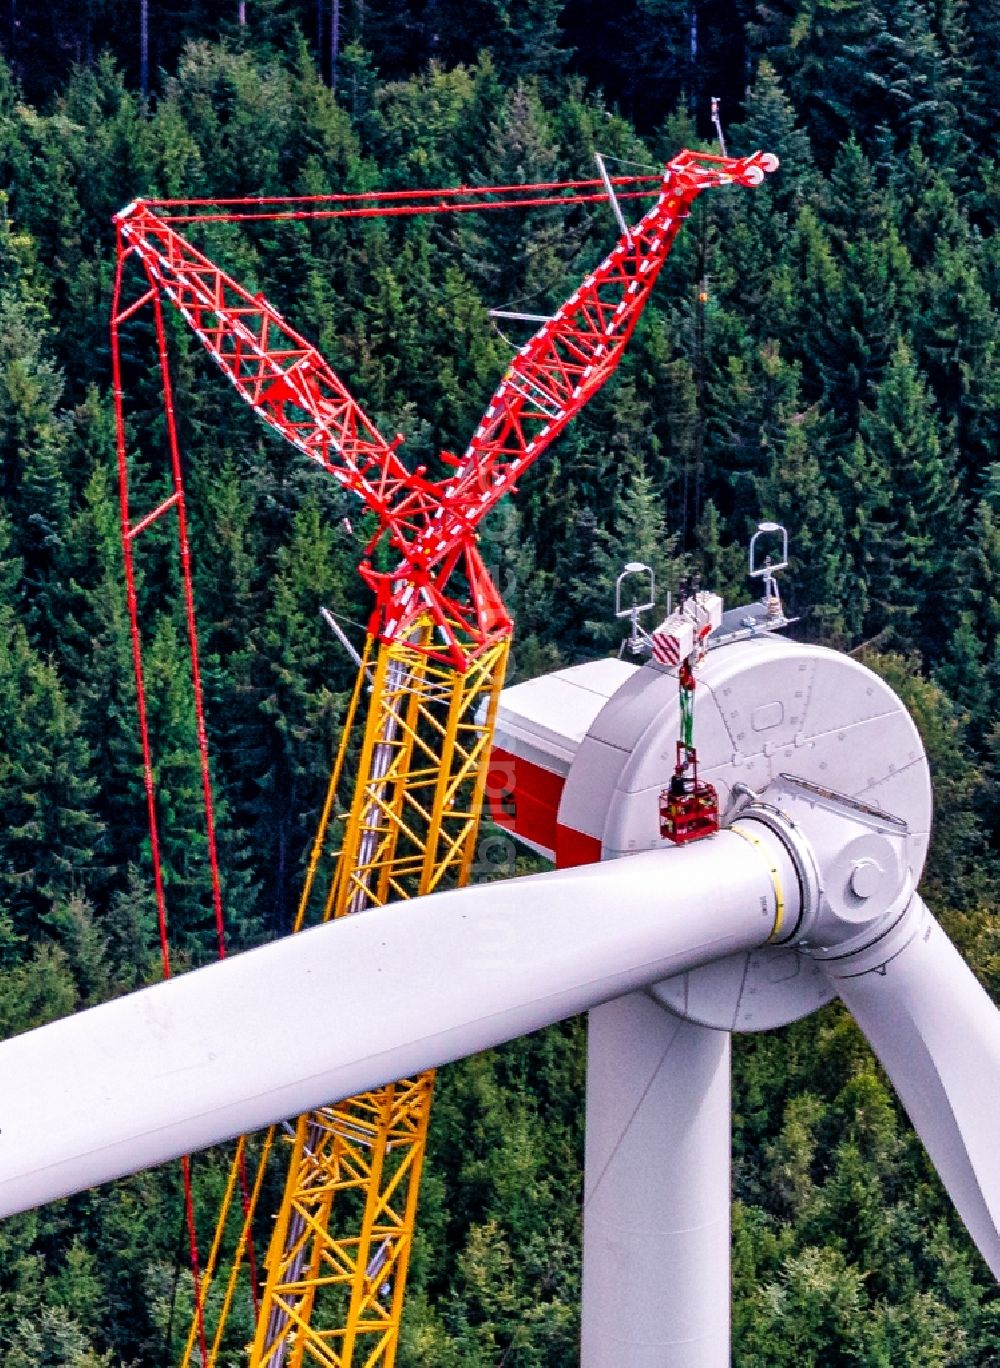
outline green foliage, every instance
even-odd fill
[[[892,626],[904,642],[925,650],[933,647],[933,634],[937,632],[942,607],[949,606],[947,579],[960,538],[963,510],[958,494],[952,433],[941,431],[929,389],[914,362],[910,348],[901,340],[877,389],[873,407],[862,411],[859,426],[860,455],[864,467],[882,466],[886,474],[885,500],[875,513],[878,519],[868,580],[870,599],[870,626],[876,631]]]
[[[6,720],[3,749],[0,753],[0,801],[5,815],[0,841],[0,891],[22,926],[34,930],[38,919],[53,902],[82,886],[96,863],[103,825],[94,810],[96,784],[90,775],[88,745],[80,730],[79,719],[68,703],[54,665],[37,657],[20,625],[0,634],[0,711]]]
[[[764,57],[757,70],[756,81],[748,94],[741,121],[732,131],[731,136],[735,144],[742,148],[780,149],[782,176],[775,195],[775,207],[785,211],[801,205],[820,188],[815,174],[813,154],[808,133],[800,127],[795,108],[788,96],[772,63]]]

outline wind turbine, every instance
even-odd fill
[[[0,1215],[13,1213],[502,1042],[587,1009],[589,1014],[582,1352],[584,1368],[717,1368],[729,1360],[729,1052],[731,1031],[778,1028],[840,995],[884,1065],[964,1222],[993,1272],[1000,1277],[1000,1014],[915,891],[930,838],[931,790],[926,757],[912,720],[886,683],[848,656],[776,636],[766,594],[763,603],[725,614],[700,667],[698,720],[702,778],[718,792],[723,828],[709,838],[673,846],[660,831],[659,799],[672,774],[680,707],[675,668],[599,660],[514,686],[503,693],[495,755],[509,791],[497,806],[512,831],[565,866],[550,873],[447,892],[364,912],[181,976],[0,1044]],[[306,1019],[317,1049],[303,1062],[299,1025]]]

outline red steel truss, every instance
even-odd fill
[[[384,439],[316,348],[290,326],[262,294],[251,294],[187,241],[174,224],[206,219],[268,219],[433,213],[585,202],[607,197],[600,181],[288,199],[273,197],[223,201],[135,201],[118,214],[119,270],[129,256],[139,257],[148,282],[148,291],[118,315],[118,323],[154,298],[164,297],[179,311],[242,398],[274,429],[360,497],[379,520],[378,530],[364,552],[359,572],[377,595],[372,631],[386,641],[402,639],[429,613],[438,630],[429,652],[462,668],[480,651],[511,630],[510,621],[475,547],[478,524],[613,373],[691,203],[704,188],[731,183],[756,186],[778,163],[768,153],[733,159],[685,150],[668,163],[655,191],[657,200],[632,230],[625,229],[614,249],[516,355],[463,456],[440,454],[453,474],[435,481],[422,466],[410,470],[398,454],[402,436]],[[623,198],[645,193],[644,178],[622,177],[613,183]],[[375,570],[372,556],[379,545],[387,546],[396,564],[389,572]]]

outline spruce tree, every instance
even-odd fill
[[[490,225],[472,223],[470,215],[458,227],[458,241],[463,254],[463,264],[490,304],[543,314],[553,291],[558,289],[562,276],[563,229],[544,210],[526,210],[523,216],[499,215]],[[480,156],[479,177],[486,184],[510,184],[544,182],[558,179],[563,172],[563,164],[547,112],[534,82],[520,81],[510,89],[495,116]]]
[[[747,598],[747,562],[745,545],[729,538],[715,502],[710,499],[705,506],[701,520],[696,530],[694,546],[691,556],[691,562],[704,586],[720,594],[730,604],[744,602]]]
[[[849,628],[859,629],[860,621],[851,622],[851,604],[854,597],[843,514],[824,474],[826,458],[824,423],[815,410],[787,416],[785,430],[773,454],[769,473],[756,481],[761,517],[781,523],[789,531],[790,549],[786,611],[805,615],[807,632],[829,642],[840,642]]]
[[[151,752],[155,784],[157,828],[166,906],[167,933],[180,964],[210,960],[217,954],[202,786],[195,723],[194,703],[184,628],[171,614],[162,613],[147,630],[144,670]],[[150,836],[147,828],[140,847],[144,872],[152,885]]]
[[[100,857],[103,824],[95,812],[96,786],[92,776],[89,749],[80,729],[79,718],[67,700],[55,667],[35,653],[20,623],[0,627],[0,714],[4,718],[0,765],[0,802],[6,817],[0,837],[0,894],[23,928],[37,935],[40,919],[55,902],[85,887]]]
[[[769,183],[766,197],[783,211],[793,210],[813,195],[818,186],[809,134],[800,126],[794,105],[787,95],[773,64],[765,56],[758,66],[754,83],[747,96],[742,119],[730,129],[729,140],[738,155],[746,155],[757,149],[769,151],[779,156],[780,169],[776,178]]]
[[[91,476],[67,527],[58,559],[59,656],[63,677],[80,713],[81,727],[89,745],[100,811],[106,824],[105,843],[106,859],[88,883],[89,892],[103,904],[110,889],[120,885],[127,862],[134,859],[147,834],[131,641],[126,600],[118,512],[107,459],[110,443],[93,463]],[[78,413],[78,450],[88,452],[87,438],[109,437],[108,428],[96,395],[92,395]]]
[[[66,416],[61,410],[62,379],[45,350],[45,330],[40,326],[37,302],[21,290],[0,290],[0,492],[7,502],[15,548],[22,561],[26,593],[30,603],[30,619],[35,640],[47,650],[55,646],[58,618],[55,568],[69,516],[69,489],[65,474]]]
[[[969,494],[978,484],[984,468],[993,457],[996,419],[1000,411],[1000,346],[997,341],[998,321],[997,305],[988,295],[980,236],[963,221],[958,243],[939,242],[919,279],[913,317],[913,339],[917,357],[931,384],[944,419],[953,423],[964,493]]]
[[[932,398],[908,343],[901,339],[870,409],[862,411],[859,440],[867,463],[883,467],[888,473],[888,500],[870,577],[872,628],[891,626],[900,638],[936,659],[942,654],[941,621],[952,599],[952,569],[960,542],[963,513],[956,484],[953,433],[940,425]]]
[[[260,732],[260,768],[254,779],[259,789],[253,808],[255,849],[266,854],[262,871],[267,922],[270,933],[288,931],[301,873],[298,862],[318,819],[326,775],[338,737],[337,726],[353,676],[353,667],[319,615],[320,606],[342,614],[352,551],[344,546],[335,529],[322,521],[318,499],[308,497],[295,516],[291,538],[275,557],[272,601],[248,643],[251,675],[259,692]]]
[[[820,191],[824,206],[823,220],[842,250],[862,237],[876,239],[884,234],[888,228],[891,209],[891,198],[880,184],[870,159],[866,155],[853,131],[838,148],[830,173]]]
[[[593,638],[607,648],[617,648],[628,627],[627,621],[616,621],[613,615],[615,582],[627,562],[646,564],[653,570],[656,592],[656,607],[643,623],[649,630],[662,618],[669,595],[676,599],[677,589],[685,574],[686,564],[679,550],[679,535],[668,529],[662,496],[653,478],[644,471],[638,461],[634,460],[617,473],[609,523],[600,536],[592,558],[598,611],[591,627]]]
[[[992,727],[1000,709],[1000,481],[988,478],[984,483],[984,495],[974,508],[955,562],[956,586],[964,607],[955,630],[947,635],[945,659],[939,664],[935,676],[953,697],[957,698],[972,718],[980,740]],[[989,470],[1000,475],[1000,469],[994,465]]]

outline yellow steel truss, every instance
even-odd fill
[[[506,639],[485,650],[462,674],[422,652],[432,630],[425,624],[405,642],[368,643],[313,848],[295,928],[468,881],[474,856],[496,710],[509,647]],[[434,1078],[429,1072],[303,1115],[290,1133],[287,1179],[269,1247],[249,1368],[391,1368],[396,1354]],[[240,1142],[202,1285],[220,1280],[224,1228],[235,1226],[237,1254],[215,1296],[219,1311],[209,1353],[209,1368],[234,1361],[224,1354],[225,1326],[245,1264],[258,1195],[264,1186],[259,1168],[251,1184],[246,1174],[246,1144]],[[366,692],[368,703],[353,799],[347,813],[337,813],[336,795]],[[198,1322],[194,1321],[181,1366],[197,1362]],[[264,1161],[271,1148],[273,1132],[264,1140]]]

